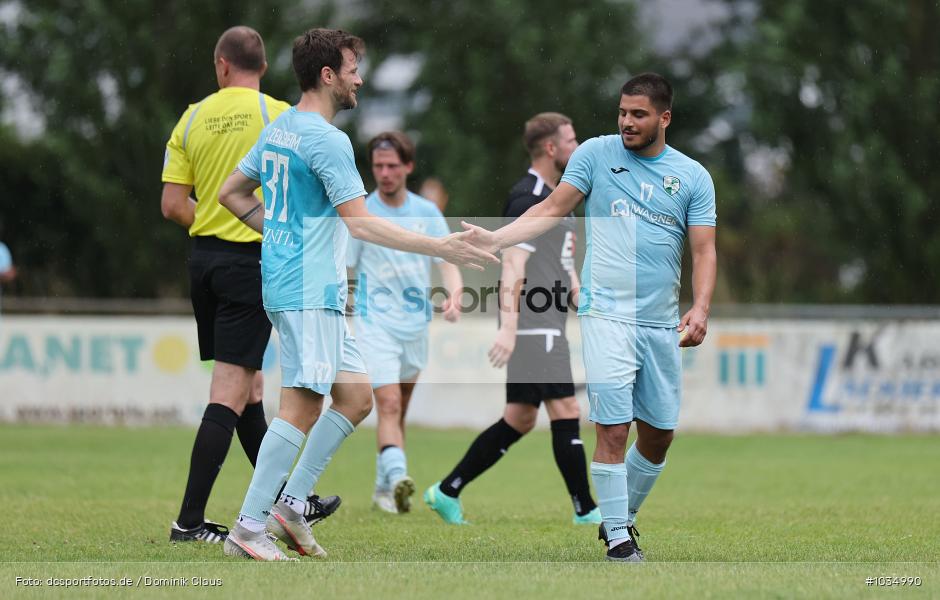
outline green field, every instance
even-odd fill
[[[570,525],[571,509],[551,455],[550,434],[538,431],[519,442],[503,460],[462,494],[469,527],[447,527],[419,502],[414,513],[399,516],[379,514],[369,508],[374,464],[374,431],[360,430],[338,452],[317,491],[344,497],[341,511],[313,531],[330,557],[290,564],[253,564],[223,557],[219,546],[170,545],[166,538],[182,492],[193,431],[173,428],[125,429],[5,426],[0,427],[0,504],[7,519],[0,531],[0,595],[95,597],[123,595],[124,590],[101,588],[17,588],[16,577],[96,577],[221,578],[222,588],[132,587],[136,595],[236,595],[250,597],[314,593],[318,598],[617,597],[630,593],[647,597],[854,597],[869,595],[940,597],[940,437],[918,436],[679,436],[666,468],[638,521],[646,565],[607,564],[594,528]],[[473,432],[416,430],[409,433],[409,469],[422,489],[445,474],[473,438]],[[250,467],[236,439],[210,502],[208,517],[227,523],[233,521],[250,478]],[[866,577],[921,577],[920,587],[878,587],[865,584]],[[593,436],[585,435],[586,448],[593,448]]]

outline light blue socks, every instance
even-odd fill
[[[294,461],[304,441],[304,433],[286,421],[276,417],[267,429],[259,449],[255,470],[241,510],[242,515],[263,523],[275,501],[277,493],[287,478]]]
[[[385,475],[383,461],[381,452],[376,454],[376,470],[375,489],[381,491],[388,491],[388,486],[387,479]]]
[[[627,469],[625,463],[609,464],[592,462],[590,466],[591,475],[603,521],[611,548],[615,545],[614,541],[629,537],[627,527],[628,501]]]
[[[627,522],[630,526],[634,524],[638,510],[648,495],[665,465],[665,461],[659,464],[655,464],[646,459],[637,449],[635,442],[628,450],[625,461],[629,494],[629,511]]]
[[[341,444],[354,431],[354,425],[344,416],[331,408],[325,411],[312,428],[308,437],[307,442],[284,490],[284,494],[298,499],[305,499],[316,483],[333,456]]]
[[[379,460],[382,464],[382,470],[384,477],[384,489],[390,489],[393,483],[407,474],[406,456],[402,448],[395,446],[391,446],[382,451],[379,456]]]

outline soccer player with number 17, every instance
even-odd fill
[[[637,512],[662,470],[678,419],[681,381],[680,347],[698,346],[704,339],[716,274],[714,183],[702,165],[666,144],[665,132],[672,119],[672,86],[660,75],[645,73],[632,78],[621,88],[617,134],[588,139],[574,152],[556,190],[514,222],[494,232],[465,223],[464,227],[476,234],[473,243],[493,252],[525,242],[547,231],[584,200],[586,208],[586,256],[582,272],[579,310],[591,421],[596,423],[597,444],[590,469],[603,520],[599,534],[608,543],[607,560],[637,563],[645,558],[637,545],[635,523]],[[678,300],[682,254],[686,237],[691,241],[693,306],[679,319]],[[637,441],[626,451],[630,423],[636,421]]]

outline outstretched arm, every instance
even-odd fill
[[[370,214],[365,205],[365,200],[363,196],[336,206],[336,210],[347,226],[352,236],[358,239],[399,250],[433,256],[438,256],[450,263],[464,265],[477,270],[483,270],[483,265],[490,262],[500,262],[493,254],[467,243],[467,239],[473,234],[469,232],[455,233],[439,239],[412,232],[387,220]]]
[[[477,226],[463,222],[464,228],[474,234],[470,242],[490,252],[494,252],[532,239],[556,226],[561,218],[571,213],[584,198],[584,194],[572,185],[562,182],[546,199],[533,206],[511,223],[493,232]]]

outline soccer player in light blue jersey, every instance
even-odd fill
[[[0,284],[12,282],[16,277],[16,269],[13,263],[12,256],[7,246],[0,240]],[[0,295],[2,295],[2,290],[0,290]]]
[[[362,84],[357,65],[365,47],[361,39],[341,31],[313,28],[294,40],[292,62],[302,93],[301,100],[264,129],[255,145],[222,186],[219,201],[254,230],[262,232],[262,300],[279,338],[282,384],[278,417],[272,421],[259,450],[256,467],[237,522],[223,545],[226,554],[268,561],[288,559],[266,534],[266,530],[303,556],[325,556],[303,516],[306,494],[312,489],[341,443],[372,410],[372,390],[355,341],[347,329],[344,313],[347,289],[345,260],[348,236],[406,251],[442,257],[450,262],[482,269],[482,264],[498,260],[492,255],[467,244],[468,231],[437,238],[421,235],[369,214],[362,181],[356,169],[349,137],[331,124],[338,110],[356,107],[356,92]],[[331,394],[332,406],[321,414],[324,395]],[[259,203],[252,193],[261,185],[265,202]]]
[[[590,469],[603,519],[601,534],[608,545],[607,560],[630,562],[643,561],[643,553],[637,548],[635,521],[639,509],[662,470],[678,419],[681,381],[680,347],[698,346],[704,340],[716,273],[715,226],[715,191],[710,175],[700,164],[665,143],[665,132],[672,119],[672,87],[662,76],[646,72],[631,79],[621,89],[617,134],[588,139],[575,151],[558,186],[547,199],[529,209],[520,219],[494,232],[467,223],[463,226],[475,233],[474,243],[493,252],[541,235],[584,200],[586,208],[586,250],[579,308],[591,419],[596,425],[597,443]],[[691,247],[693,307],[679,318],[678,299],[682,251],[687,236]],[[636,421],[637,441],[626,451],[630,423]]]
[[[455,265],[423,255],[409,253],[353,239],[347,250],[347,266],[356,289],[355,316],[355,332],[373,388],[377,412],[377,470],[373,502],[375,507],[389,513],[409,512],[415,483],[407,473],[404,426],[408,406],[419,375],[427,364],[428,348],[428,327],[432,312],[429,298],[432,260],[437,264],[447,293],[443,315],[447,321],[457,321],[460,313],[458,299],[463,285],[459,269]],[[377,189],[366,198],[366,208],[374,215],[385,218],[407,229],[436,237],[443,237],[450,233],[444,217],[434,203],[409,191],[406,186],[407,177],[414,169],[415,145],[408,136],[400,132],[384,132],[372,139],[367,148]]]

